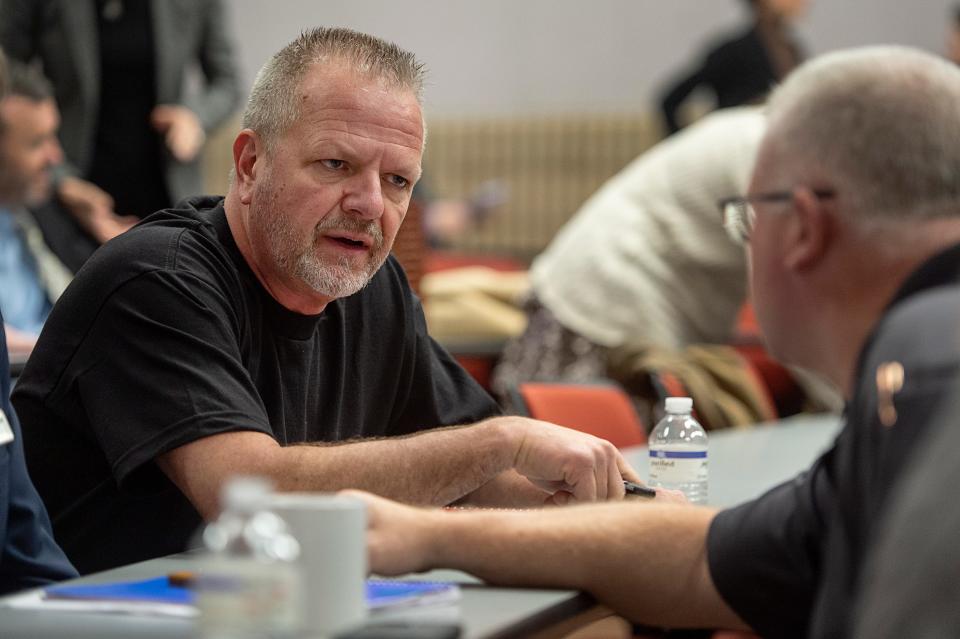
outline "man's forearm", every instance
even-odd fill
[[[514,446],[508,431],[496,421],[489,420],[473,426],[436,429],[407,437],[351,442],[329,445],[298,445],[282,449],[279,459],[281,466],[272,475],[280,490],[331,491],[349,487],[361,489],[408,503],[428,505],[446,505],[459,499],[490,482],[512,467]]]
[[[500,474],[463,497],[456,505],[472,507],[521,508],[528,508],[532,506],[543,506],[548,500],[551,494],[533,485],[529,480],[513,470],[509,470]]]
[[[232,475],[247,474],[266,476],[282,491],[334,491],[346,488],[356,488],[408,503],[446,506],[482,488],[475,496],[478,503],[512,506],[541,504],[552,495],[562,501],[588,501],[623,498],[623,479],[638,480],[635,472],[611,443],[583,433],[526,418],[501,416],[471,426],[443,428],[404,437],[325,444],[281,446],[270,435],[255,431],[233,431],[201,438],[159,456],[156,462],[206,519],[218,514],[218,494],[224,482]]]
[[[425,537],[429,537],[425,568],[446,567],[463,570],[495,584],[571,588],[587,591],[620,614],[637,621],[671,627],[702,627],[747,628],[720,598],[711,579],[706,558],[706,534],[715,512],[709,509],[679,505],[659,505],[647,502],[623,502],[526,512],[431,513],[423,529]]]

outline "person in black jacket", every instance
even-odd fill
[[[672,134],[683,127],[679,116],[680,109],[690,95],[698,88],[705,87],[716,95],[716,108],[725,108],[755,102],[765,96],[775,82],[780,80],[803,60],[803,52],[790,32],[790,23],[804,12],[809,0],[746,0],[753,14],[753,22],[748,29],[724,40],[710,49],[698,67],[674,83],[660,101],[666,129]]]

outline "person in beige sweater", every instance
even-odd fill
[[[715,112],[642,154],[591,197],[535,261],[531,270],[531,295],[525,306],[529,321],[526,331],[507,346],[494,378],[494,390],[502,396],[520,381],[541,379],[583,381],[605,376],[608,353],[615,348],[648,344],[675,350],[699,342],[725,342],[730,336],[737,313],[746,296],[746,264],[743,250],[726,236],[716,204],[719,199],[744,190],[765,123],[761,107],[742,107]]]

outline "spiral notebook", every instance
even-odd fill
[[[433,604],[444,604],[458,601],[461,595],[460,588],[457,584],[446,582],[428,582],[381,580],[367,580],[367,597],[368,607],[372,610],[384,609],[405,606]]]

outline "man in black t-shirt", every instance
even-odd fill
[[[669,626],[751,629],[765,638],[850,637],[855,603],[863,586],[867,555],[907,460],[917,464],[918,442],[954,421],[937,418],[960,383],[960,112],[960,69],[931,55],[900,47],[876,47],[833,53],[802,66],[774,93],[768,106],[768,128],[760,148],[748,195],[723,202],[726,228],[749,245],[752,296],[768,347],[781,359],[820,372],[842,389],[847,399],[846,425],[834,444],[808,471],[752,501],[726,511],[691,506],[607,504],[537,513],[480,513],[451,517],[367,496],[372,512],[369,542],[373,570],[384,575],[440,567],[462,568],[494,583],[582,588],[630,620]],[[952,486],[930,486],[946,500],[954,498]]]
[[[637,479],[615,447],[597,438],[533,420],[501,416],[493,400],[428,336],[421,307],[389,252],[421,170],[424,130],[420,105],[421,65],[409,54],[379,39],[342,29],[308,31],[273,57],[259,74],[234,145],[234,173],[226,199],[198,198],[158,213],[104,247],[85,265],[53,310],[12,400],[22,417],[29,468],[51,514],[57,539],[82,573],[180,551],[202,519],[216,515],[219,488],[231,474],[267,475],[282,490],[333,490],[355,486],[408,502],[439,505],[460,501],[479,504],[524,505],[623,497],[623,478]]]

